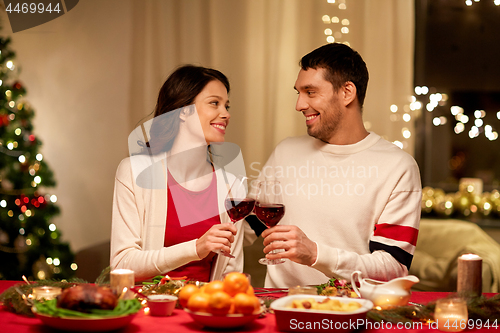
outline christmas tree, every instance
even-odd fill
[[[59,213],[56,196],[45,193],[44,188],[55,186],[53,174],[40,152],[41,142],[34,133],[32,123],[34,111],[24,98],[26,91],[22,84],[16,80],[17,67],[14,61],[15,53],[9,49],[10,38],[0,38],[0,279],[20,280],[23,275],[33,279],[59,279],[72,277],[78,267],[73,262],[74,256],[68,244],[61,241],[61,234],[50,220]]]

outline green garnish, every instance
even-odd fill
[[[69,317],[92,318],[98,318],[120,316],[132,314],[138,312],[142,307],[140,301],[136,299],[124,300],[119,300],[117,306],[113,310],[91,309],[89,313],[86,313],[57,307],[57,299],[46,301],[35,301],[34,306],[38,314],[48,315],[55,317]]]

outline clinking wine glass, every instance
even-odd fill
[[[224,203],[226,211],[231,221],[234,223],[245,218],[247,216],[253,211],[255,203],[255,199],[251,198],[247,196],[248,192],[248,177],[238,176],[234,181],[229,190]],[[216,253],[224,255],[233,258],[235,257],[230,254],[228,254],[220,250],[217,250]]]
[[[266,227],[270,228],[278,224],[284,215],[285,211],[285,208],[283,200],[282,187],[279,181],[264,181],[259,183],[258,187],[257,202],[256,200],[254,211],[259,220],[266,225]],[[271,260],[266,258],[259,259],[259,263],[266,265],[280,264],[286,261],[283,259],[275,259]],[[283,250],[275,250],[270,253],[277,253]]]

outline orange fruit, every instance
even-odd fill
[[[189,299],[187,303],[187,307],[190,311],[197,312],[208,312],[209,306],[209,301],[210,295],[206,293],[199,292],[194,294],[189,298]]]
[[[239,293],[246,293],[249,286],[249,282],[247,278],[244,274],[237,272],[231,272],[226,275],[224,279],[224,291],[232,297]]]
[[[192,295],[198,292],[199,292],[199,288],[196,285],[192,284],[186,284],[180,291],[178,295],[180,305],[183,307],[186,307],[189,299]]]
[[[224,285],[225,284],[221,281],[215,280],[203,286],[205,287],[204,290],[205,293],[212,294],[217,291],[223,291]]]
[[[208,308],[209,312],[215,315],[225,315],[229,313],[231,306],[233,301],[229,295],[223,291],[217,291],[210,295],[209,294],[209,299]]]
[[[252,296],[256,295],[254,294],[254,290],[253,288],[250,284],[246,292],[248,295]]]
[[[235,311],[236,313],[240,313],[246,315],[252,314],[256,309],[256,298],[258,302],[257,297],[249,295],[245,293],[239,293],[234,297],[234,301]]]

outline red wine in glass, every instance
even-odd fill
[[[255,200],[251,198],[245,198],[241,199],[235,198],[225,198],[225,207],[230,218],[233,223],[238,221],[244,218],[250,214],[254,208]]]
[[[284,215],[285,209],[283,198],[283,191],[279,181],[267,180],[269,181],[263,181],[259,183],[259,190],[257,194],[257,198],[254,210],[257,218],[269,228],[276,226],[280,221]],[[259,259],[259,263],[266,265],[272,265],[284,263],[286,259],[276,259],[272,260],[265,258]],[[278,253],[284,250],[282,249],[272,250],[272,253]]]
[[[268,228],[273,227],[279,223],[285,212],[285,208],[283,204],[267,204],[255,203],[255,213],[259,220],[263,222]]]

